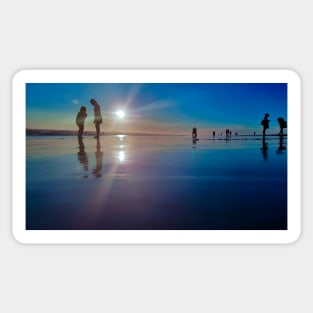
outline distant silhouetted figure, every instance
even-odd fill
[[[277,117],[278,124],[279,122],[280,131],[279,135],[282,136],[283,136],[283,129],[286,128],[287,128],[287,123],[283,118],[279,117],[278,119]]]
[[[268,117],[271,116],[267,113],[266,113],[262,121],[261,120],[261,124],[263,127],[263,136],[265,136],[266,129],[270,128],[269,127],[269,124],[270,120],[268,120]]]
[[[84,129],[84,122],[87,116],[86,111],[86,107],[84,106],[82,106],[76,117],[76,123],[79,128],[78,133],[78,137],[82,137]]]
[[[254,137],[256,135],[255,131],[254,133]]]
[[[102,123],[102,119],[101,110],[99,105],[95,99],[91,99],[90,102],[94,107],[94,122],[96,130],[96,136],[93,138],[99,138],[100,134],[100,124]]]
[[[226,129],[226,140],[229,140],[230,136],[230,132],[229,129]]]
[[[215,140],[215,131],[213,131],[213,137]]]
[[[195,127],[193,127],[192,132],[192,138],[195,139],[197,138],[197,128]]]

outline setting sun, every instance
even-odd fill
[[[122,110],[118,110],[116,113],[116,114],[119,118],[123,118],[125,116],[125,112]]]

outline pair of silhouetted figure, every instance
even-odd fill
[[[267,112],[261,122],[262,127],[263,125],[263,136],[265,136],[266,131],[269,127],[270,120],[267,118],[270,116]],[[279,124],[280,130],[279,135],[283,136],[283,129],[286,128],[287,128],[287,123],[282,117],[278,117],[277,120]]]
[[[101,110],[99,105],[95,99],[91,99],[90,102],[93,105],[94,109],[94,122],[96,130],[96,136],[93,138],[99,138],[100,134],[100,124],[102,123],[102,119]],[[78,131],[78,137],[82,137],[84,130],[84,123],[87,116],[86,110],[86,106],[82,106],[76,117],[76,123],[79,128]]]

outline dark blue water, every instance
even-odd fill
[[[145,136],[103,136],[98,143],[92,137],[84,138],[82,143],[74,137],[27,137],[26,176],[26,229],[79,229],[107,229],[128,230],[132,229],[175,230],[209,229],[216,230],[276,230],[287,229],[287,139],[280,140],[279,137],[268,137],[264,143],[260,137],[235,137],[231,140],[211,140],[201,139],[196,142],[183,137]]]

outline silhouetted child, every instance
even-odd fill
[[[84,106],[82,106],[79,111],[76,118],[76,123],[79,128],[78,133],[78,137],[82,137],[84,129],[84,122],[87,116],[86,111],[86,107]]]
[[[269,124],[270,120],[268,120],[268,117],[271,116],[267,113],[266,113],[262,121],[261,120],[261,124],[263,127],[263,136],[265,136],[266,129],[270,128],[269,127]]]
[[[278,124],[279,122],[280,131],[279,135],[282,136],[283,136],[283,129],[286,128],[287,128],[287,123],[283,118],[279,117],[278,119],[277,117]]]

